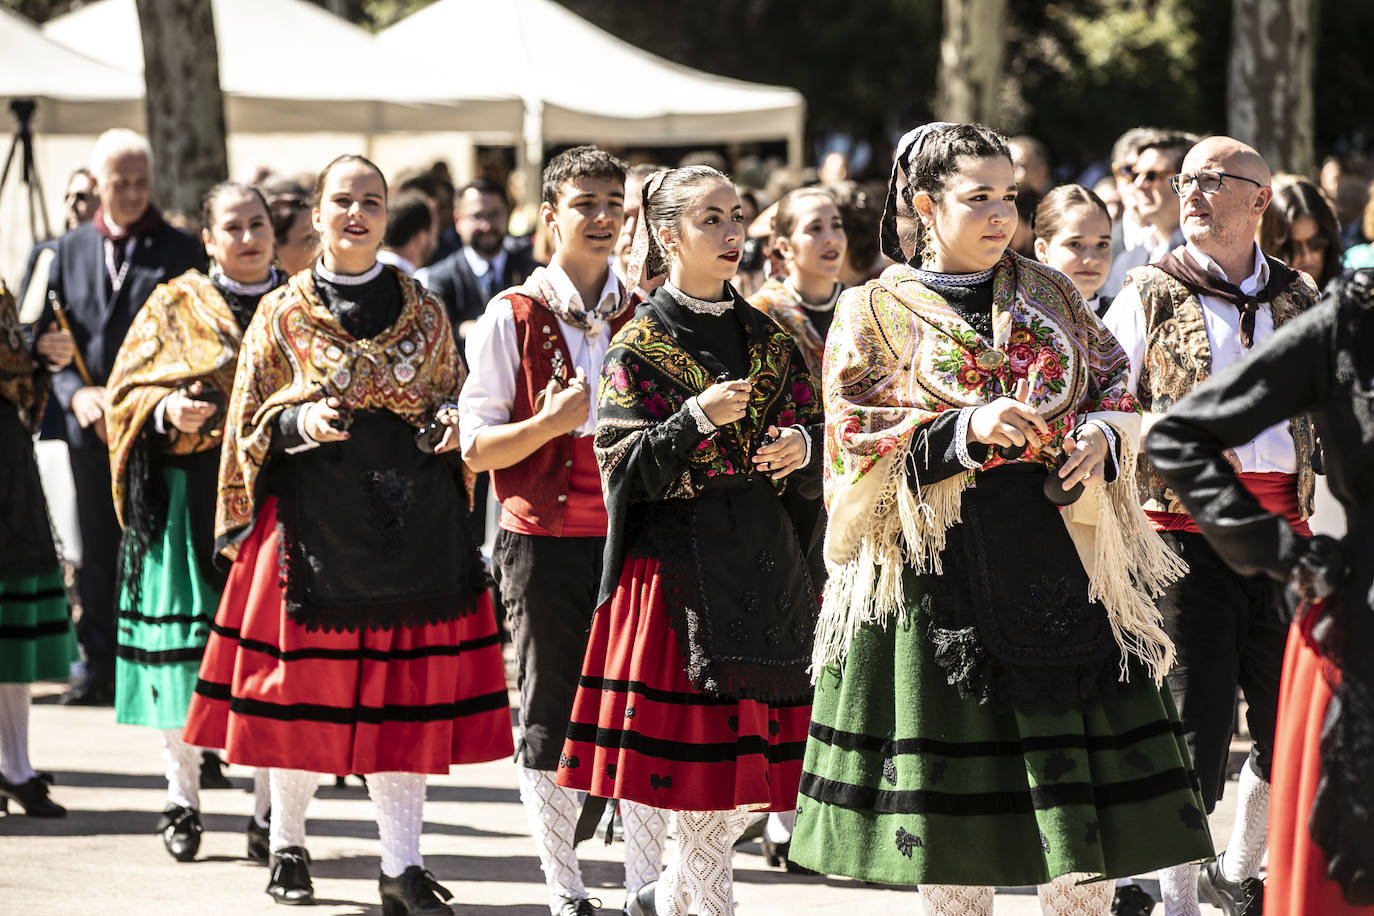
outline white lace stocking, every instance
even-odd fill
[[[580,812],[577,794],[574,790],[557,785],[551,772],[516,766],[521,797],[548,887],[551,912],[555,911],[568,899],[585,899],[587,895],[574,845],[575,828]]]
[[[381,844],[381,872],[389,877],[400,877],[409,866],[423,864],[419,849],[426,789],[426,778],[424,774],[400,772],[378,772],[367,775],[367,787],[375,807]]]
[[[656,888],[656,910],[662,916],[733,916],[735,904],[733,897],[733,847],[753,815],[748,809],[741,807],[726,811],[675,811],[678,858],[666,869]]]
[[[922,884],[919,889],[925,916],[992,916],[995,888],[979,886],[939,885]]]
[[[168,801],[172,804],[199,810],[199,781],[202,758],[201,749],[184,742],[181,737],[182,728],[162,729],[163,743],[163,754],[168,785]]]
[[[25,784],[35,776],[28,754],[28,740],[31,687],[26,683],[0,684],[0,776],[12,784]]]
[[[620,800],[619,809],[624,827],[625,847],[625,887],[628,897],[633,898],[645,884],[657,880],[662,870],[664,846],[668,827],[669,811],[626,800]]]
[[[271,801],[270,794],[270,769],[260,767],[254,769],[253,780],[254,806],[253,816],[258,826],[267,827]]]
[[[1236,813],[1231,835],[1220,862],[1221,875],[1229,881],[1239,882],[1246,878],[1258,878],[1266,847],[1270,794],[1270,785],[1255,770],[1248,760],[1240,771]]]
[[[1160,869],[1158,873],[1162,899],[1165,907],[1165,916],[1201,916],[1198,900],[1197,881],[1200,869],[1197,864],[1187,863]]]
[[[295,846],[305,847],[306,841],[306,812],[319,784],[319,774],[308,771],[272,768],[270,772],[270,793],[272,813],[270,828],[270,849],[274,853],[284,848]]]
[[[1099,881],[1087,884],[1077,883],[1090,876],[1083,874],[1066,874],[1053,879],[1050,883],[1037,886],[1037,892],[1043,916],[1105,916],[1109,914],[1115,891],[1115,881]]]

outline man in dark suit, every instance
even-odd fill
[[[196,239],[166,224],[151,202],[150,176],[151,152],[145,138],[119,128],[100,135],[90,160],[101,205],[92,220],[59,238],[47,285],[65,311],[85,375],[75,362],[53,376],[53,398],[44,419],[43,437],[64,439],[69,447],[78,505],[78,520],[83,543],[83,561],[76,578],[82,613],[77,632],[86,657],[86,677],[64,697],[64,702],[91,705],[112,702],[115,663],[115,586],[119,533],[111,495],[111,478],[104,423],[105,383],[115,357],[136,313],[157,285],[192,268],[204,266],[204,254]],[[36,325],[46,329],[55,318],[50,303]]]
[[[510,209],[506,192],[499,182],[479,177],[463,188],[454,204],[454,224],[464,247],[416,273],[416,278],[444,301],[452,324],[460,339],[465,339],[470,328],[484,312],[490,299],[503,290],[521,283],[537,266],[529,240],[508,237],[507,231]]]

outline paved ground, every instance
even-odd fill
[[[238,789],[203,792],[205,833],[199,860],[188,864],[174,863],[152,831],[166,796],[159,741],[153,730],[114,725],[111,709],[63,708],[53,703],[59,685],[40,685],[31,725],[31,751],[35,765],[56,775],[54,797],[72,811],[66,820],[47,821],[14,815],[0,817],[0,914],[99,913],[103,916],[266,916],[283,913],[263,894],[268,872],[244,858],[243,828],[252,805],[247,770],[230,769]],[[427,865],[455,895],[456,911],[464,916],[547,916],[542,877],[527,834],[510,762],[458,768],[430,782],[423,845]],[[376,884],[378,861],[377,834],[371,806],[362,787],[333,788],[331,779],[312,804],[308,828],[318,906],[301,912],[319,916],[357,916],[379,912]],[[749,843],[736,856],[737,895],[740,914],[851,913],[861,910],[865,916],[920,913],[914,892],[878,889],[843,879],[789,876],[765,865],[756,843]],[[587,884],[604,903],[607,916],[623,905],[621,847],[591,840],[581,847]],[[1033,889],[1011,889],[998,893],[998,915],[1038,913]],[[1231,795],[1212,819],[1213,834],[1224,843],[1232,816]],[[1146,887],[1157,896],[1157,885],[1147,880]]]

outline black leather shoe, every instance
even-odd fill
[[[267,864],[270,857],[270,827],[260,827],[257,823],[255,817],[250,815],[245,831],[246,839],[246,857],[262,864]],[[270,824],[270,811],[268,816]]]
[[[203,751],[199,779],[199,785],[201,789],[225,789],[232,788],[232,784],[224,774],[225,761],[217,754],[211,751]]]
[[[454,910],[445,903],[454,896],[437,881],[431,873],[416,865],[411,865],[400,876],[390,877],[382,873],[379,878],[379,888],[384,916],[453,916]]]
[[[66,817],[67,809],[48,798],[48,782],[35,775],[23,784],[10,783],[0,777],[0,813],[8,813],[8,804],[10,799],[16,800],[24,810],[25,814],[32,817],[55,818]]]
[[[70,688],[59,700],[60,705],[91,706],[112,706],[114,699],[114,685],[113,678],[88,678],[81,683]]]
[[[303,847],[293,846],[284,848],[270,855],[269,862],[271,874],[266,891],[276,903],[286,905],[313,905],[315,901],[308,865],[310,856]]]
[[[657,916],[656,903],[656,881],[644,885],[634,897],[627,900],[625,912],[628,916]]]
[[[564,902],[556,912],[556,916],[598,916],[599,900],[593,900],[585,898],[564,898]]]
[[[1131,883],[1116,888],[1110,912],[1114,916],[1148,916],[1154,909],[1156,902],[1153,897],[1136,883]]]
[[[193,860],[199,848],[203,831],[197,810],[178,805],[169,805],[162,814],[157,826],[157,831],[162,837],[165,848],[174,859],[180,862],[188,862]]]
[[[1246,878],[1238,882],[1229,881],[1221,874],[1220,857],[1204,865],[1199,873],[1198,890],[1204,900],[1223,911],[1226,916],[1261,916],[1263,908],[1264,884],[1259,878]]]

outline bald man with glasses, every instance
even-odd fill
[[[1223,562],[1143,455],[1138,468],[1139,496],[1152,524],[1190,568],[1157,602],[1178,652],[1178,662],[1168,677],[1209,813],[1224,790],[1237,687],[1245,692],[1252,750],[1241,774],[1235,826],[1223,856],[1200,871],[1197,865],[1174,866],[1159,873],[1167,916],[1197,916],[1197,893],[1230,916],[1261,916],[1263,888],[1258,876],[1266,841],[1270,770],[1286,629],[1280,611],[1278,586],[1265,578],[1240,576]],[[1175,194],[1184,243],[1151,265],[1134,268],[1104,320],[1120,341],[1132,364],[1128,383],[1147,413],[1144,426],[1211,375],[1246,356],[1254,346],[1315,302],[1319,293],[1306,276],[1262,254],[1254,240],[1257,225],[1272,196],[1270,169],[1254,149],[1230,137],[1211,137],[1192,147],[1166,184]],[[1303,418],[1274,426],[1227,454],[1249,490],[1266,506],[1303,533],[1312,508],[1314,435],[1309,421]]]

